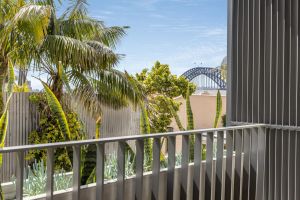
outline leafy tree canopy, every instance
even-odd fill
[[[136,73],[136,78],[142,86],[143,93],[144,93],[147,99],[147,110],[150,122],[151,132],[166,132],[167,128],[170,124],[172,119],[174,116],[174,110],[176,113],[179,109],[180,104],[173,99],[176,97],[181,96],[181,95],[185,97],[189,82],[188,80],[181,76],[178,76],[171,73],[169,65],[161,63],[157,61],[151,69],[152,70],[143,69],[141,73]],[[194,84],[190,84],[189,89],[190,89],[189,93],[191,94],[195,91],[196,87]]]

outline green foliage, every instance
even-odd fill
[[[214,126],[212,127],[217,128],[219,123],[219,122],[221,118],[222,110],[222,99],[220,91],[218,89],[216,100],[216,113],[214,122]]]
[[[35,162],[32,166],[27,168],[28,174],[27,172],[27,177],[23,178],[25,179],[23,188],[25,197],[26,196],[33,196],[44,193],[46,192],[46,188],[47,172],[45,165],[46,164],[43,161],[39,162]],[[72,187],[72,176],[65,173],[65,171],[61,170],[55,172],[53,182],[54,180],[54,191],[63,190],[67,189]]]
[[[8,97],[6,104],[0,119],[0,148],[3,148],[5,144],[6,134],[7,134],[7,130],[9,115],[9,110],[10,100],[12,95],[15,78],[13,64],[9,61],[9,65],[8,63],[9,69],[9,74],[8,79],[9,77],[7,89]],[[2,154],[0,154],[0,166],[2,166]]]
[[[186,106],[187,124],[187,130],[194,130],[194,123],[193,114],[190,101],[190,97],[191,93],[190,94],[191,89],[190,88],[190,83],[187,87],[186,92],[185,99],[186,97]],[[190,160],[193,161],[194,159],[194,151],[195,139],[195,135],[192,135],[189,137],[190,141]]]
[[[63,134],[63,139],[62,141],[70,140],[71,139],[71,135],[68,123],[64,112],[60,103],[53,92],[50,89],[47,85],[47,84],[41,81],[43,85],[45,91],[46,97],[50,110],[54,116],[55,119],[57,119],[58,124],[62,134]]]
[[[96,121],[96,125],[95,136],[96,139],[99,139],[101,135],[100,129],[101,127],[102,117],[101,119],[100,115]]]
[[[180,131],[184,131],[186,129],[184,129],[180,119],[178,115],[177,111],[175,111],[174,107],[171,103],[169,104],[168,104],[170,111],[175,120],[176,123]]]
[[[186,92],[186,107],[187,123],[187,130],[193,130],[194,128],[194,123],[193,114],[190,101],[190,90],[188,85]]]
[[[24,85],[14,85],[13,90],[13,92],[18,93],[23,93],[30,92],[30,89],[27,83],[22,84]]]
[[[176,119],[176,113],[179,109],[180,104],[175,101],[174,98],[180,96],[180,95],[185,96],[186,90],[190,82],[183,77],[178,77],[171,73],[169,65],[162,64],[157,61],[150,71],[146,69],[142,70],[142,72],[136,75],[136,79],[142,87],[142,92],[145,96],[147,100],[147,112],[149,119],[151,132],[166,132],[167,128],[170,124],[174,116]],[[191,84],[190,89],[190,93],[193,93],[197,87],[195,85]],[[180,122],[178,125],[181,128]]]
[[[140,133],[143,134],[150,134],[150,128],[148,115],[144,104],[141,101],[141,108],[140,125]],[[145,140],[144,141],[144,145],[145,157],[147,158],[145,163],[146,165],[150,165],[152,162],[152,141],[151,139],[147,139]]]
[[[9,116],[7,108],[5,108],[4,112],[1,117],[0,120],[0,148],[3,148],[5,144],[5,140],[7,131],[8,121],[8,114]],[[0,154],[0,166],[2,166],[2,154]]]
[[[30,95],[30,101],[36,104],[38,109],[41,114],[38,129],[30,133],[29,138],[29,143],[34,144],[38,144],[51,143],[65,141],[64,135],[59,127],[59,123],[56,116],[52,115],[47,104],[47,96],[43,93],[38,94]],[[85,135],[83,130],[83,126],[78,117],[76,113],[69,111],[66,114],[66,119],[69,127],[70,133],[70,140],[77,140],[84,139]],[[55,169],[71,170],[72,164],[69,158],[68,152],[63,148],[55,150]],[[29,152],[27,159],[41,161],[46,161],[46,150],[34,150]]]
[[[89,179],[91,175],[95,169],[96,165],[96,145],[87,145],[86,151],[83,157],[84,159],[82,170],[81,183],[81,185],[85,185]]]
[[[117,177],[117,154],[111,154],[106,156],[105,163],[104,176],[106,180],[116,179]],[[125,156],[125,176],[126,178],[131,176],[135,174],[134,165],[134,163],[130,161],[130,160],[134,159],[130,157],[132,155],[128,154],[126,155]]]

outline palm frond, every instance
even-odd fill
[[[53,63],[57,63],[61,61],[63,65],[75,67],[84,69],[95,68],[106,68],[114,66],[119,60],[119,56],[113,53],[113,51],[107,48],[100,48],[99,45],[97,46],[92,43],[86,43],[69,37],[54,35],[48,35],[46,38],[42,48],[42,50],[50,59]]]
[[[64,19],[67,15],[69,18],[73,18],[75,17],[79,15],[77,14],[85,15],[87,12],[87,4],[88,6],[87,0],[70,0],[71,4],[66,10],[63,15],[63,17]]]
[[[37,43],[42,43],[47,32],[47,30],[49,23],[52,8],[50,6],[46,5],[38,5],[28,4],[30,5],[26,5],[19,10],[15,15],[12,21],[13,22],[8,25],[8,30],[12,30],[16,27],[18,27],[18,29],[22,31],[26,34],[33,36],[33,37]]]
[[[93,19],[86,16],[76,19],[62,19],[58,21],[59,24],[60,34],[66,36],[82,40],[87,40],[94,39],[97,34],[102,30],[105,28],[103,22],[98,20]]]
[[[47,100],[47,102],[52,113],[57,119],[59,126],[65,140],[70,140],[71,136],[71,135],[68,123],[64,112],[61,105],[54,94],[50,89],[45,82],[41,81],[42,84],[44,88]]]
[[[101,112],[101,106],[108,106],[117,109],[126,106],[130,103],[135,106],[138,104],[139,97],[136,92],[134,88],[125,76],[125,74],[116,70],[112,69],[108,70],[100,70],[96,73],[90,75],[84,74],[74,69],[67,73],[70,81],[70,82],[74,87],[74,96],[76,96],[79,102],[83,104],[87,110],[93,113],[93,116],[97,118]]]
[[[95,36],[95,40],[96,40],[102,43],[111,48],[115,48],[117,44],[120,40],[122,37],[126,35],[126,31],[125,30],[130,27],[119,27],[116,26],[112,27],[106,27],[98,31],[98,32]]]
[[[134,106],[138,105],[138,103],[140,99],[139,91],[137,91],[134,85],[130,82],[125,73],[119,71],[114,69],[109,69],[111,70],[104,70],[98,71],[97,76],[97,78],[92,80],[97,92],[99,93],[99,97],[101,101],[101,96],[104,96],[106,92],[113,94],[111,95],[116,95],[117,98],[123,99],[127,102],[131,102]],[[115,105],[110,105],[111,106],[115,107],[113,106]],[[107,102],[108,104],[109,105],[109,102]]]
[[[101,105],[96,93],[87,76],[83,75],[83,74],[76,70],[72,70],[67,73],[70,81],[74,87],[73,96],[74,96],[76,101],[77,101],[83,105],[87,111],[91,112],[92,116],[95,117],[100,114],[101,114]]]

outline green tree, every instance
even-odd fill
[[[17,66],[21,68],[28,68],[30,63],[34,63],[34,68],[48,74],[47,84],[58,100],[62,104],[63,92],[63,88],[70,89],[67,85],[67,80],[75,87],[72,91],[72,96],[76,96],[80,100],[87,106],[88,110],[99,114],[101,110],[99,105],[98,96],[104,95],[99,85],[93,80],[105,79],[107,85],[114,81],[109,79],[119,79],[120,74],[114,71],[113,67],[118,63],[120,56],[112,51],[118,42],[125,34],[126,27],[106,27],[103,22],[92,18],[87,15],[87,4],[86,0],[70,0],[70,5],[64,12],[56,12],[60,5],[60,1],[49,0],[29,1],[16,0],[8,1],[0,1],[0,61],[1,65],[0,70],[0,87],[4,82],[7,72],[7,64],[9,59]],[[124,105],[124,94],[126,89],[120,88],[111,96],[110,104],[117,106]],[[107,87],[101,81],[101,87]],[[108,95],[103,99],[107,100]],[[96,94],[91,97],[91,93]]]
[[[180,130],[184,129],[183,128],[177,114],[180,104],[174,100],[175,97],[182,96],[186,97],[186,89],[189,84],[188,80],[181,76],[179,77],[171,73],[169,65],[163,64],[156,62],[150,71],[147,69],[143,69],[141,73],[135,75],[142,88],[142,91],[147,100],[147,111],[150,123],[151,132],[166,132],[167,128],[170,124],[173,117],[175,118],[177,123]],[[195,85],[191,84],[190,89],[191,94],[195,91],[196,87]]]

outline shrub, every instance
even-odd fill
[[[45,95],[41,93],[42,94],[35,94],[30,96],[30,101],[36,104],[41,114],[39,122],[38,128],[29,134],[29,142],[32,144],[38,144],[60,142],[65,140],[63,134],[59,128],[58,120],[51,114],[48,105],[47,107],[46,99]],[[71,140],[79,140],[85,138],[85,134],[83,130],[83,126],[76,113],[66,109],[66,116],[71,134]],[[72,150],[68,148],[58,148],[55,152],[55,169],[58,170],[65,169],[63,170],[71,171],[72,167],[72,164],[70,160],[72,155]],[[26,158],[30,160],[35,160],[38,162],[42,161],[46,162],[46,150],[30,150]]]

